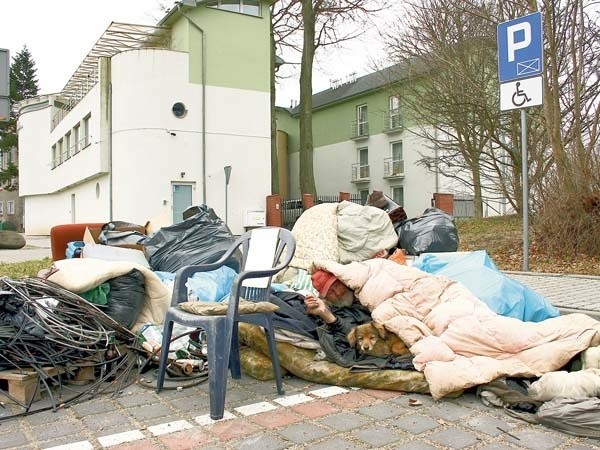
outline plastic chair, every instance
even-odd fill
[[[172,299],[164,322],[162,346],[156,392],[160,392],[163,387],[168,357],[168,349],[174,322],[190,327],[202,328],[206,331],[207,345],[210,409],[210,416],[214,421],[223,418],[227,381],[227,368],[231,371],[232,378],[237,379],[241,378],[238,337],[238,322],[246,322],[262,326],[267,339],[276,380],[277,391],[280,395],[284,393],[272,322],[272,313],[241,314],[238,310],[240,298],[251,301],[269,301],[271,277],[287,266],[291,260],[295,251],[295,241],[291,233],[286,229],[274,227],[263,227],[245,233],[237,239],[219,261],[210,264],[187,266],[180,269],[176,274]],[[186,312],[176,306],[182,302],[187,302],[188,292],[185,284],[188,278],[197,272],[214,270],[223,265],[240,246],[242,250],[242,260],[239,273],[234,280],[231,290],[226,313],[222,315],[206,316]]]

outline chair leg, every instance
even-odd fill
[[[241,379],[241,369],[239,351],[239,343],[238,326],[237,322],[233,324],[232,333],[232,337],[230,354],[229,359],[229,366],[232,378],[237,379]]]
[[[272,363],[276,381],[277,391],[279,395],[284,395],[285,393],[282,382],[281,368],[279,362],[278,354],[271,318],[267,316],[266,321],[267,326],[264,327],[265,334],[268,344]]]
[[[217,325],[211,324],[206,330],[207,334],[207,345],[209,377],[210,418],[214,420],[223,419],[224,411],[227,381],[230,345],[227,345],[227,327],[222,324]]]
[[[162,390],[164,383],[166,369],[168,356],[169,344],[170,343],[173,326],[173,321],[167,316],[164,323],[159,368],[156,389],[157,394]]]

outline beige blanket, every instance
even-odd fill
[[[163,323],[168,308],[170,304],[171,293],[151,270],[136,263],[107,261],[91,258],[77,258],[55,261],[54,266],[57,270],[47,279],[72,292],[79,294],[87,291],[110,279],[126,274],[133,269],[139,270],[145,276],[145,295],[143,307],[132,329],[135,333],[144,323],[150,323],[158,325]]]
[[[413,361],[417,370],[423,371],[428,382],[432,396],[437,399],[458,390],[489,382],[501,376],[533,377],[561,368],[574,356],[589,347],[600,344],[600,323],[585,314],[573,314],[550,319],[538,323],[526,322],[497,315],[463,286],[446,278],[425,273],[413,267],[403,266],[384,259],[376,259],[344,265],[333,262],[315,262],[313,270],[324,269],[333,273],[354,290],[358,300],[371,311],[374,320],[383,324],[402,339],[415,357]]]

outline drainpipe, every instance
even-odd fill
[[[203,203],[207,204],[206,195],[206,116],[206,42],[205,33],[203,29],[181,10],[181,3],[177,3],[178,12],[195,28],[201,33],[201,41],[202,51],[201,62],[202,66],[201,71],[202,101],[201,110],[202,118],[201,122],[202,134],[202,189]]]
[[[107,118],[108,126],[108,145],[109,173],[109,222],[113,222],[113,158],[112,135],[113,126],[112,111],[112,104],[113,100],[112,93],[112,78],[111,80],[108,85],[108,101],[107,110],[108,120]],[[112,70],[110,76],[112,76]]]

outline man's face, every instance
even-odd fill
[[[325,297],[327,301],[337,306],[350,306],[354,300],[354,296],[352,291],[345,285],[341,281],[337,280],[331,285]]]

